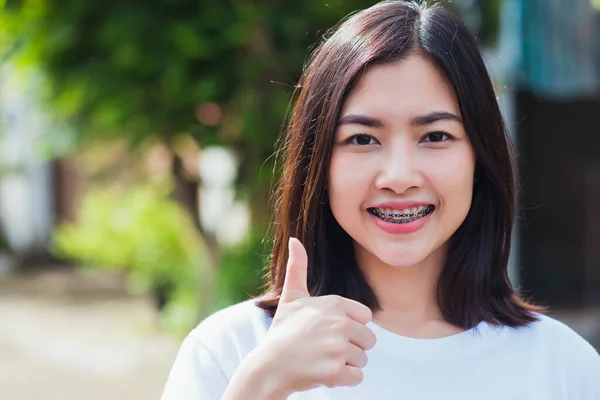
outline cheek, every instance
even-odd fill
[[[356,209],[368,190],[368,186],[370,181],[369,172],[366,168],[357,169],[356,164],[357,160],[347,154],[337,154],[334,152],[331,158],[329,169],[328,181],[329,201],[334,214],[341,213],[343,210]]]
[[[442,202],[448,207],[460,214],[466,214],[470,206],[472,197],[475,161],[472,153],[464,151],[449,155],[443,159],[438,160],[434,163],[430,177],[434,189],[441,198]]]

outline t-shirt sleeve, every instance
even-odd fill
[[[600,399],[600,355],[590,346],[589,346],[586,359],[581,364],[582,371],[581,372],[584,377],[583,388],[583,400],[596,400]]]
[[[161,399],[164,400],[220,400],[228,384],[228,380],[222,367],[207,347],[199,340],[193,336],[189,335],[182,344],[170,373]]]

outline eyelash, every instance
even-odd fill
[[[444,142],[448,140],[454,140],[453,136],[446,132],[440,131],[434,131],[425,135],[423,138],[426,138],[433,134],[441,134],[447,137],[447,139],[435,142],[431,141],[432,140],[426,141],[423,142],[427,143],[440,143]],[[361,137],[367,137],[373,140],[377,140],[371,135],[363,133],[362,133],[361,134],[357,134],[353,135],[346,140],[347,145],[348,144],[354,144],[358,145],[358,144],[359,143],[352,143],[356,138]],[[365,145],[360,145],[358,146],[367,146]]]

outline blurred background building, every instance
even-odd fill
[[[275,167],[272,154],[290,99],[309,50],[326,30],[350,12],[376,3],[368,0],[341,0],[264,3],[251,1],[230,3],[99,1],[65,1],[59,5],[41,1],[3,2],[0,25],[0,285],[0,369],[0,398],[57,398],[139,398],[158,397],[181,338],[204,315],[260,291],[268,252],[269,198]],[[441,3],[461,14],[476,33],[490,68],[506,120],[520,153],[522,188],[510,271],[512,280],[528,296],[551,307],[552,313],[600,348],[600,136],[597,132],[600,104],[600,2],[595,0],[457,0]]]
[[[515,128],[522,159],[523,189],[522,204],[524,208],[521,226],[521,246],[522,284],[539,298],[556,307],[590,307],[600,305],[600,217],[598,213],[600,202],[600,136],[596,133],[600,115],[600,24],[599,2],[584,0],[564,1],[514,1],[514,19],[521,19],[520,37],[512,38],[519,48],[519,56],[512,73],[517,86]]]

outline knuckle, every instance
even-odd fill
[[[342,355],[346,353],[348,346],[344,343],[340,341],[336,340],[332,340],[328,345],[327,349],[329,354],[334,357],[337,358],[341,357]]]
[[[351,321],[347,318],[343,317],[339,317],[335,319],[334,325],[336,332],[346,335],[351,329],[352,327]]]
[[[356,370],[356,375],[349,381],[348,386],[352,386],[350,387],[356,386],[361,383],[364,379],[364,374],[362,370],[358,370],[357,372]]]
[[[289,312],[294,312],[300,308],[300,304],[297,301],[293,301],[288,303],[278,305],[276,312],[276,314],[279,313],[281,314]]]
[[[291,302],[289,305],[292,306],[297,309],[305,307],[310,306],[310,301],[309,303],[310,298],[300,298]]]
[[[345,364],[338,362],[330,362],[327,366],[323,372],[324,385],[330,388],[337,386]]]
[[[342,306],[343,302],[343,298],[337,295],[327,295],[325,301],[326,299],[326,304],[329,309],[338,309]]]

